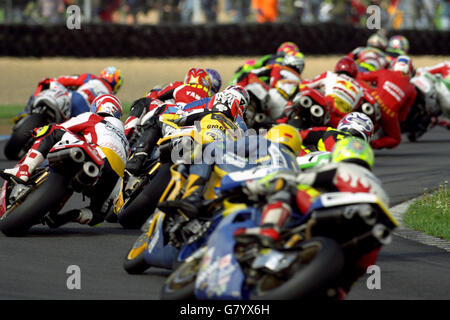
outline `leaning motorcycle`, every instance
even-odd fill
[[[1,173],[2,177],[5,181],[1,190],[0,203],[0,231],[9,236],[23,235],[33,226],[44,222],[46,215],[56,215],[75,191],[81,193],[96,183],[103,164],[103,160],[96,149],[84,141],[75,141],[62,141],[55,144],[47,156],[48,164],[37,168],[26,183],[19,181],[12,176]]]
[[[54,81],[47,84],[39,84],[34,94],[30,99],[24,111],[13,118],[13,126],[11,135],[4,147],[4,153],[8,160],[17,160],[23,157],[31,146],[34,140],[32,134],[34,129],[53,123],[60,123],[68,119],[71,114],[71,100],[70,93],[66,88]]]
[[[250,205],[243,209],[236,209],[221,220],[204,245],[187,258],[167,279],[161,290],[161,299],[211,299],[242,300],[255,299],[286,300],[336,296],[339,287],[345,286],[349,272],[361,260],[370,256],[383,245],[389,244],[391,231],[398,225],[383,203],[376,195],[365,193],[326,193],[319,196],[306,215],[302,215],[294,210],[290,222],[281,232],[279,241],[271,245],[263,245],[256,241],[236,242],[232,234],[239,228],[251,228],[259,225],[261,205]]]
[[[436,86],[439,81],[436,77],[427,72],[414,76],[410,81],[416,89],[417,94],[415,102],[411,107],[405,120],[400,124],[402,133],[406,134],[409,141],[414,142],[424,134],[429,128],[433,117],[439,116],[442,112],[441,108],[440,108]]]
[[[200,153],[204,144],[214,141],[215,131],[236,130],[236,125],[220,113],[214,113],[201,119],[199,128],[192,126],[180,128],[158,141],[161,159],[172,159],[175,153],[178,159],[170,166],[170,179],[165,182],[166,186],[158,200],[153,204],[148,204],[148,208],[142,211],[140,215],[149,218],[141,228],[143,232],[130,249],[125,258],[124,267],[127,272],[132,274],[141,273],[153,266],[170,269],[172,268],[181,247],[187,243],[194,243],[200,238],[202,233],[209,228],[211,215],[207,214],[191,219],[182,214],[167,214],[159,209],[155,209],[158,202],[179,199],[182,195],[183,186],[189,172],[189,166],[194,160],[194,155]],[[221,177],[227,172],[222,168],[216,165],[203,194],[205,199],[215,199],[214,188],[219,184]],[[151,180],[149,189],[156,182]]]

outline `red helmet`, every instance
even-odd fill
[[[281,55],[290,54],[294,54],[298,52],[299,52],[299,47],[293,42],[283,42],[277,49],[277,53]]]
[[[210,77],[208,73],[205,69],[197,68],[191,68],[186,75],[184,82],[189,85],[198,85],[208,90],[206,92],[210,92],[212,84]]]
[[[337,73],[344,73],[348,75],[353,78],[357,78],[356,77],[358,73],[358,69],[356,64],[354,60],[348,57],[343,57],[336,64],[334,72]]]

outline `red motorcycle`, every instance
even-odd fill
[[[84,141],[79,140],[75,141],[60,141],[50,151],[47,157],[48,163],[36,169],[26,183],[0,170],[0,176],[5,179],[0,196],[0,231],[9,236],[19,236],[24,234],[34,225],[42,223],[47,215],[56,215],[63,207],[73,193],[86,191],[96,183],[104,163],[95,147]]]
[[[318,91],[310,88],[305,88],[295,95],[295,96],[287,105],[284,111],[285,116],[282,121],[292,125],[300,129],[306,129],[312,127],[329,125],[330,117],[330,110],[332,110],[333,105],[331,100]]]

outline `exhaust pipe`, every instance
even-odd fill
[[[310,110],[311,113],[314,117],[319,118],[323,116],[324,115],[324,111],[322,107],[318,105],[313,105]]]
[[[386,245],[390,243],[391,243],[392,239],[391,232],[387,227],[381,224],[377,224],[372,228],[371,233],[372,231],[372,236],[380,242],[381,244]]]
[[[367,103],[363,103],[361,107],[363,113],[364,113],[369,116],[372,116],[374,114],[375,110],[373,106],[372,105],[372,104],[365,102]]]
[[[71,149],[60,150],[62,151],[53,152],[48,154],[48,160],[50,163],[59,162],[63,161],[69,158],[73,161],[77,163],[81,163],[84,161],[85,157],[84,152],[79,148],[69,148]]]
[[[84,186],[92,184],[99,175],[100,171],[98,167],[92,162],[88,161],[88,162],[84,163],[82,167],[79,172],[75,175],[74,180],[75,181],[76,181],[79,186]]]

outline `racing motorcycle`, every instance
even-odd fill
[[[61,209],[74,192],[82,193],[94,185],[98,179],[100,171],[103,165],[103,160],[95,148],[83,141],[73,139],[58,142],[50,151],[47,157],[48,163],[38,168],[33,172],[28,181],[24,183],[12,176],[0,171],[0,175],[5,180],[1,190],[0,203],[0,231],[9,236],[16,236],[25,234],[33,225],[44,223],[46,216],[56,215]]]
[[[164,137],[160,139],[140,170],[137,174],[126,173],[122,195],[123,199],[122,203],[118,205],[115,210],[118,221],[124,228],[137,229],[141,228],[144,223],[155,210],[159,200],[168,185],[171,178],[171,166],[174,164],[172,156],[172,152],[179,150],[189,150],[209,141],[201,136],[201,131],[210,128],[217,128],[225,126],[227,130],[237,130],[236,126],[220,113],[213,116],[207,116],[199,120],[200,129],[193,125],[181,125],[176,121],[179,119],[171,119],[171,115],[162,115],[161,120],[164,124]],[[185,161],[192,162],[187,151],[184,159],[182,155],[179,161]],[[110,218],[109,221],[115,221]]]
[[[11,135],[4,147],[4,153],[8,160],[17,160],[22,158],[31,146],[34,140],[32,134],[34,129],[53,123],[60,123],[70,118],[71,112],[71,101],[70,92],[56,81],[46,83],[40,83],[35,92],[29,100],[23,112],[13,118],[13,126]]]
[[[141,227],[142,233],[129,250],[125,258],[124,267],[127,272],[132,274],[141,273],[153,266],[170,269],[172,268],[179,250],[186,244],[192,244],[201,238],[203,233],[209,228],[211,215],[207,214],[191,219],[182,213],[168,214],[159,209],[154,210],[159,202],[179,199],[183,195],[182,190],[188,174],[189,165],[193,163],[194,157],[205,143],[209,143],[218,137],[214,135],[219,125],[228,129],[238,128],[222,114],[214,113],[201,119],[199,131],[193,126],[186,126],[178,129],[158,141],[160,153],[160,158],[171,158],[175,151],[178,158],[170,167],[170,176],[160,197],[152,204],[148,203],[146,208],[140,214],[146,218],[145,224]],[[203,195],[204,199],[215,199],[214,189],[219,183],[221,178],[226,172],[227,168],[215,166],[214,170],[207,184]],[[149,189],[156,182],[150,179]]]
[[[406,134],[407,137],[410,142],[414,142],[424,134],[430,127],[432,118],[439,116],[442,112],[438,98],[438,93],[436,89],[437,82],[440,82],[436,77],[427,72],[424,72],[419,75],[412,77],[410,81],[416,89],[417,95],[415,102],[411,107],[405,120],[406,121],[401,122],[401,131]]]
[[[292,125],[301,129],[306,129],[312,127],[327,126],[336,127],[339,121],[346,113],[341,112],[346,108],[337,106],[337,102],[330,97],[324,96],[322,91],[306,87],[301,89],[287,105],[284,113],[287,117],[287,123]],[[365,94],[361,103],[353,111],[365,113],[370,118],[375,125],[381,117],[379,106],[375,99],[369,94]]]
[[[256,241],[236,242],[232,234],[239,228],[248,228],[258,226],[262,204],[243,202],[244,208],[240,207],[224,216],[209,237],[206,243],[183,261],[169,276],[161,290],[161,299],[219,299],[234,300],[263,299],[278,300],[305,299],[315,297],[335,298],[339,288],[347,286],[355,280],[352,271],[361,259],[369,257],[383,245],[387,244],[391,241],[390,233],[398,225],[383,203],[376,195],[365,193],[326,193],[319,196],[306,215],[302,215],[294,210],[290,222],[281,232],[279,241],[272,244],[262,244]],[[228,182],[236,188],[236,180],[224,177],[221,185],[226,191]]]
[[[291,98],[297,90],[299,85],[299,80],[287,79],[283,79],[276,82],[275,87],[271,87],[254,74],[250,73],[245,79],[239,83],[241,85],[246,89],[250,96],[250,102],[245,112],[245,120],[248,127],[257,130],[261,128],[265,129],[268,128],[275,123],[277,119],[283,116],[283,111],[290,102]]]

